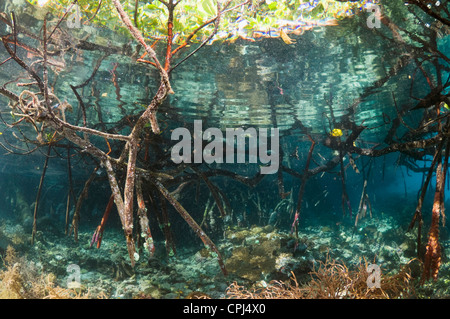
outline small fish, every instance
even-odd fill
[[[336,128],[332,130],[330,134],[331,136],[335,137],[339,137],[343,135],[342,131],[343,130],[339,129]]]
[[[315,203],[314,207],[316,207],[320,202],[320,200],[319,200]]]
[[[319,153],[317,153],[321,159],[325,162],[327,162],[327,160],[324,156]],[[324,172],[321,177],[322,177],[325,172]]]

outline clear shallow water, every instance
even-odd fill
[[[249,285],[257,281],[286,280],[291,269],[306,283],[311,268],[331,251],[331,256],[354,266],[362,258],[377,259],[387,272],[394,271],[414,257],[414,235],[406,232],[416,206],[423,175],[402,164],[398,153],[372,159],[353,156],[360,173],[354,172],[346,156],[346,186],[353,214],[343,216],[341,203],[342,187],[337,168],[310,177],[304,194],[299,229],[300,238],[305,238],[306,251],[298,256],[293,255],[288,245],[300,180],[285,170],[282,176],[286,199],[280,198],[278,175],[268,175],[252,188],[221,175],[211,179],[224,195],[228,216],[221,218],[206,185],[192,182],[181,193],[179,200],[198,223],[206,220],[202,227],[217,244],[230,268],[231,277],[223,279],[215,259],[204,252],[200,241],[175,211],[169,209],[169,217],[178,253],[177,257],[166,255],[165,238],[154,213],[150,214],[150,223],[157,246],[156,257],[148,259],[143,252],[134,273],[127,265],[127,253],[118,217],[115,212],[110,216],[101,249],[89,248],[92,233],[100,222],[110,194],[105,172],[100,169],[82,206],[79,243],[64,234],[66,204],[68,188],[66,151],[50,159],[39,207],[37,244],[29,245],[34,204],[43,166],[46,148],[28,156],[5,155],[0,157],[1,222],[1,254],[13,243],[17,251],[34,262],[38,270],[55,273],[60,286],[66,285],[68,263],[80,265],[82,282],[92,290],[94,296],[102,292],[112,298],[130,298],[142,292],[156,298],[182,298],[194,291],[202,291],[216,298],[223,296],[227,285],[234,279]],[[160,108],[158,116],[163,131],[158,147],[167,152],[173,144],[170,139],[172,129],[183,126],[192,131],[193,120],[201,120],[204,128],[266,127],[280,129],[280,144],[283,151],[282,165],[300,174],[304,169],[310,143],[306,132],[317,141],[312,166],[320,166],[336,154],[323,143],[329,135],[333,116],[347,135],[345,124],[349,121],[368,126],[355,143],[359,146],[369,147],[383,142],[397,114],[396,106],[412,106],[417,103],[410,95],[410,76],[417,76],[413,90],[414,96],[422,96],[425,82],[412,65],[403,67],[378,88],[374,84],[385,78],[398,59],[401,49],[385,38],[389,31],[376,32],[367,28],[364,17],[360,16],[344,21],[338,26],[315,28],[296,38],[296,44],[289,46],[277,38],[250,42],[239,40],[234,45],[216,43],[205,48],[171,74],[171,82],[175,92]],[[155,72],[123,56],[111,55],[103,59],[93,79],[79,92],[85,104],[88,123],[103,123],[95,128],[122,130],[125,134],[130,129],[119,123],[127,121],[126,115],[140,114],[156,92]],[[67,53],[64,57],[66,68],[50,78],[57,92],[74,106],[74,112],[66,114],[71,122],[81,123],[80,107],[69,85],[79,85],[89,78],[102,53],[81,51]],[[72,159],[73,188],[78,196],[94,167],[90,158],[82,154]],[[367,191],[372,207],[372,218],[367,217],[353,227],[365,178],[368,182]],[[259,165],[237,164],[210,165],[251,177],[259,171]],[[105,38],[119,47],[128,41],[99,29],[89,29],[94,41],[101,43]],[[263,264],[269,268],[254,264],[254,258],[269,254],[263,240],[272,236],[277,248]],[[0,68],[0,79],[4,82],[23,71],[9,62]],[[448,266],[444,263],[440,282],[433,292],[447,295]],[[253,270],[232,263],[245,251],[243,246],[254,250],[242,260]],[[430,220],[432,191],[424,203],[424,221]],[[12,129],[1,127],[2,138],[14,144]],[[421,114],[410,112],[403,119],[412,125],[420,119]],[[448,234],[445,226],[441,232],[442,247],[447,247]],[[448,37],[438,40],[443,52],[448,46]],[[107,151],[104,140],[92,138],[96,144]],[[5,99],[0,106],[3,113],[9,113]],[[39,23],[23,20],[35,29]],[[167,160],[167,170],[175,165]],[[423,162],[416,161],[418,168],[423,167]],[[1,61],[7,57],[1,50]]]

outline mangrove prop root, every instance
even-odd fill
[[[443,138],[438,145],[435,152],[432,162],[428,171],[427,176],[424,182],[420,191],[420,195],[416,209],[412,220],[409,226],[408,231],[412,229],[416,223],[418,224],[417,247],[417,255],[420,260],[422,258],[421,253],[421,242],[423,219],[422,212],[422,208],[426,193],[430,182],[433,175],[434,168],[436,165],[437,160],[443,147],[444,142]]]
[[[142,181],[138,178],[136,181],[136,193],[138,208],[139,226],[140,224],[141,235],[144,241],[144,247],[146,247],[149,252],[150,256],[154,256],[153,255],[155,251],[155,248],[152,235],[150,230],[148,217],[147,216],[147,208],[146,208],[142,191]]]
[[[117,180],[115,174],[114,170],[110,161],[106,159],[103,163],[106,169],[111,190],[114,196],[114,202],[116,205],[122,226],[124,230],[127,248],[130,260],[131,267],[135,267],[135,257],[134,259],[135,251],[135,245],[133,237],[132,228],[132,223],[131,225],[127,222],[131,219],[126,218],[125,214],[124,203]]]
[[[436,173],[436,188],[433,205],[432,212],[432,217],[430,229],[428,237],[428,243],[426,249],[424,264],[424,269],[422,278],[422,282],[429,280],[431,276],[436,281],[441,262],[441,250],[439,240],[439,223],[441,204],[441,185],[442,187],[441,181],[443,173],[442,170],[442,165],[443,164],[439,163]]]
[[[122,21],[128,29],[132,35],[144,48],[148,55],[154,62],[156,66],[160,73],[163,85],[167,88],[168,93],[172,94],[174,93],[169,82],[169,78],[167,73],[160,64],[157,58],[154,50],[145,42],[144,38],[138,29],[133,26],[130,19],[124,10],[119,0],[113,0],[113,3],[117,10]]]
[[[442,164],[442,151],[440,148],[434,157],[438,159],[439,162],[436,169],[436,187],[432,211],[432,217],[431,224],[428,236],[428,242],[426,248],[424,263],[424,267],[422,279],[422,283],[431,277],[436,281],[441,263],[441,249],[439,241],[439,222],[441,214],[445,222],[444,201],[445,179],[446,173],[447,175],[450,142],[448,139],[443,139],[441,146],[444,140],[447,140],[444,158],[444,164]],[[449,126],[449,122],[447,122],[446,130],[448,133]]]
[[[301,178],[302,182],[299,190],[296,210],[293,223],[291,227],[291,235],[295,228],[296,234],[297,239],[298,237],[298,226],[301,208],[301,205],[305,188],[309,175],[307,174],[311,160],[313,151],[316,143],[315,142],[310,136],[308,136],[312,143],[309,150],[307,160],[305,166],[304,173]]]
[[[217,259],[222,272],[226,276],[228,274],[224,264],[220,253],[215,245],[211,240],[196,222],[183,207],[170,193],[163,185],[161,182],[156,179],[151,179],[152,182],[157,188],[161,193],[171,204],[194,231],[196,234],[202,241],[206,247],[210,249],[217,255]]]
[[[48,162],[51,150],[51,145],[49,145],[48,150],[43,169],[36,198],[34,209],[32,234],[31,243],[32,244],[34,244],[35,237],[37,229],[37,214],[39,203],[40,196],[42,189],[43,183],[48,165]]]
[[[66,205],[65,224],[65,235],[68,235],[69,231],[69,220],[70,206],[71,198],[75,198],[73,190],[72,175],[71,161],[70,148],[68,148],[67,151],[67,161],[68,179],[68,183],[69,187]]]
[[[81,206],[85,198],[87,197],[89,188],[93,180],[95,179],[99,166],[97,166],[91,174],[88,180],[86,181],[82,191],[78,199],[75,207],[75,211],[72,220],[72,226],[69,232],[69,235],[73,229],[74,234],[74,237],[75,241],[78,241],[78,225],[79,223]]]
[[[95,242],[97,246],[95,247],[100,248],[102,240],[103,233],[105,226],[106,222],[108,219],[111,210],[114,203],[114,195],[111,195],[104,213],[100,224],[96,229],[93,235],[90,245],[91,248]]]
[[[352,217],[352,211],[349,198],[346,189],[345,171],[343,163],[343,156],[344,156],[342,148],[341,143],[340,137],[338,137],[339,152],[340,170],[341,179],[342,187],[342,205],[343,215],[345,216],[346,205],[349,212],[350,218]]]
[[[161,209],[161,214],[157,216],[160,225],[162,225],[163,232],[165,237],[166,249],[167,255],[171,255],[170,254],[172,251],[175,256],[176,254],[176,248],[172,233],[170,226],[169,218],[167,209],[166,200],[164,196],[159,191],[159,197]],[[156,209],[155,207],[155,211],[157,211]]]
[[[216,186],[206,177],[204,173],[194,166],[191,166],[191,169],[195,171],[205,183],[209,189],[214,199],[222,217],[224,217],[226,214],[225,210],[220,199]]]

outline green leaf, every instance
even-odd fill
[[[213,0],[203,0],[202,5],[201,3],[204,12],[210,16],[215,16],[217,13],[217,8],[215,5]]]
[[[147,4],[145,8],[150,11],[153,11],[158,10],[164,12],[164,9],[157,6],[153,4]]]
[[[275,2],[273,2],[269,4],[268,7],[270,10],[276,10],[277,8],[277,3]]]
[[[280,28],[276,21],[289,20],[295,21],[302,12],[305,18],[316,20],[327,18],[336,18],[341,19],[346,16],[345,11],[352,9],[361,8],[368,0],[353,1],[341,0],[291,0],[279,1],[269,0],[257,1],[261,2],[256,11],[237,9],[221,17],[219,33],[216,38],[228,39],[228,34],[235,34],[237,30],[246,32],[251,37],[253,31],[263,31]],[[217,15],[217,2],[226,0],[184,0],[176,8],[174,14],[174,28],[179,35],[179,39],[183,39],[206,21]],[[166,22],[168,17],[168,8],[160,1],[148,1],[138,0],[138,16],[140,28],[144,34],[158,37],[167,35]],[[81,12],[89,17],[95,16],[92,23],[112,29],[119,33],[130,34],[121,23],[114,7],[110,1],[104,1],[96,15],[99,0],[78,0]],[[48,0],[47,6],[56,16],[61,17],[74,0]],[[136,0],[120,0],[129,15],[134,15]],[[198,32],[195,41],[199,41],[212,32],[214,26],[210,25]],[[15,2],[19,1],[27,2],[37,6],[39,0],[14,0]],[[307,3],[316,4],[312,11],[304,8]],[[243,29],[240,22],[244,20],[249,22]],[[233,0],[233,4],[240,1]]]
[[[324,8],[322,4],[323,3],[319,3],[310,13],[311,17],[315,18],[319,17],[317,16],[321,14],[324,12]]]

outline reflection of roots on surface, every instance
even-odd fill
[[[303,286],[299,285],[294,275],[291,279],[291,282],[273,281],[264,287],[259,287],[248,289],[240,285],[235,282],[227,288],[227,294],[226,298],[233,299],[372,299],[403,298],[414,295],[414,292],[409,271],[406,267],[393,275],[381,275],[381,281],[380,288],[369,288],[367,283],[370,275],[367,271],[367,262],[360,263],[355,270],[349,270],[345,265],[328,259],[324,262],[320,262],[319,268],[311,272],[311,281],[307,284]]]

